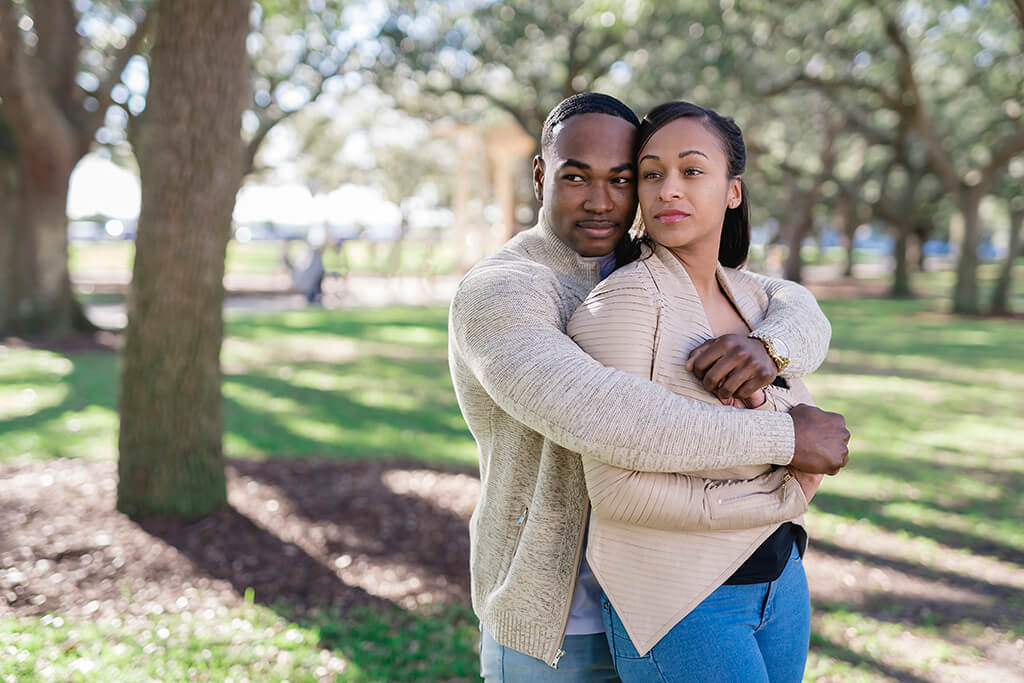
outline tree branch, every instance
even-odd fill
[[[424,91],[438,95],[443,95],[453,92],[463,97],[482,97],[511,115],[523,128],[529,135],[539,135],[540,131],[532,131],[533,125],[518,107],[480,88],[469,86],[453,81],[448,89],[443,89],[427,86]]]
[[[1024,152],[1024,124],[1018,124],[1015,131],[1001,140],[997,141],[991,148],[992,155],[989,161],[981,171],[981,178],[977,188],[983,193],[987,194],[1005,168],[1014,157]]]
[[[92,95],[98,100],[98,108],[87,117],[80,131],[79,144],[89,147],[96,132],[103,122],[107,108],[113,104],[112,92],[115,86],[120,83],[122,74],[129,60],[137,54],[143,42],[155,25],[157,18],[157,10],[154,5],[147,12],[141,23],[137,25],[136,31],[128,39],[125,45],[115,56],[113,64],[106,78]]]
[[[0,97],[3,101],[2,112],[15,138],[20,144],[34,147],[42,145],[44,141],[56,135],[62,137],[71,135],[71,127],[45,89],[36,86],[38,76],[35,68],[24,48],[24,42],[17,24],[18,18],[11,0],[0,0],[0,73],[5,74],[0,80]]]
[[[79,49],[79,38],[76,32],[77,17],[71,0],[51,0],[47,2],[34,2],[35,13],[33,17],[35,30],[38,40],[37,53],[41,68],[45,74],[46,88],[53,98],[67,108],[73,92],[74,79]]]
[[[283,121],[299,112],[301,108],[287,111],[283,111],[275,117],[260,119],[260,125],[253,137],[249,142],[246,148],[245,154],[244,177],[255,171],[255,158],[261,145],[271,130]],[[317,100],[323,92],[326,81],[340,73],[340,66],[338,71],[328,76],[322,76],[317,86],[312,92],[307,104],[311,104]]]

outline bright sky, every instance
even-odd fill
[[[233,216],[237,223],[264,222],[292,225],[330,224],[344,227],[357,223],[367,226],[371,233],[383,236],[392,233],[401,217],[398,207],[385,199],[378,190],[348,183],[329,193],[314,198],[306,187],[299,185],[275,185],[248,184],[239,191]],[[123,220],[137,218],[140,204],[140,183],[135,174],[98,155],[90,154],[81,161],[72,174],[67,209],[70,220],[99,214]],[[421,220],[445,221],[446,216],[440,216],[434,211],[420,217]]]

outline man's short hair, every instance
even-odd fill
[[[571,117],[582,114],[595,113],[605,114],[620,117],[638,128],[640,122],[635,113],[625,104],[612,96],[601,93],[589,92],[583,92],[571,96],[565,99],[552,109],[544,122],[541,139],[541,145],[542,151],[553,145],[555,128]]]

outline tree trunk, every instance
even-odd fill
[[[964,225],[964,233],[960,248],[956,274],[956,281],[953,294],[953,313],[975,314],[980,312],[977,275],[978,261],[977,251],[980,243],[980,204],[981,196],[975,191],[963,192],[959,203]]]
[[[913,294],[910,282],[910,271],[908,255],[910,230],[909,226],[895,226],[897,235],[893,250],[895,265],[892,287],[890,291],[890,298],[912,298]]]
[[[1024,210],[1014,210],[1010,212],[1009,242],[1006,256],[1001,266],[999,276],[992,296],[991,309],[993,313],[1004,315],[1011,313],[1010,296],[1013,268],[1016,260],[1021,254],[1022,230],[1024,226]]]
[[[15,309],[15,300],[13,288],[9,285],[14,281],[16,262],[14,256],[15,238],[17,226],[17,205],[15,201],[16,191],[16,168],[13,159],[0,157],[0,339],[4,336],[4,332]]]
[[[788,224],[784,233],[789,246],[789,250],[784,267],[784,278],[796,282],[801,282],[803,261],[801,254],[801,247],[804,240],[811,232],[813,225],[813,209],[817,199],[817,188],[803,192],[797,191],[796,211]]]
[[[138,146],[142,196],[128,323],[122,360],[118,509],[132,516],[193,518],[205,515],[226,503],[222,437],[220,349],[223,335],[224,264],[234,202],[242,178],[244,147],[240,133],[241,115],[246,96],[247,59],[245,48],[250,3],[244,0],[210,3],[200,0],[161,2],[151,65],[151,86]]]
[[[4,302],[0,306],[0,337],[10,335],[55,336],[89,326],[72,294],[68,265],[67,222],[65,212],[70,175],[77,158],[70,148],[70,141],[58,140],[56,135],[49,143],[53,148],[20,148],[16,162],[0,162],[1,192],[7,195],[0,219],[5,222],[4,244],[0,249],[3,258],[0,279]]]

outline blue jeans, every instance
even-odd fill
[[[614,669],[604,633],[566,636],[562,649],[567,653],[559,660],[557,670],[540,660],[499,644],[485,629],[481,629],[481,677],[488,683],[548,683],[582,683],[615,682],[620,681]]]
[[[790,558],[781,576],[773,582],[744,585],[722,585],[679,622],[644,656],[639,655],[614,609],[605,597],[602,601],[606,633],[616,669],[624,683],[674,682],[681,681],[759,683],[788,683],[802,680],[809,645],[810,627],[810,604],[805,572],[795,543]]]

